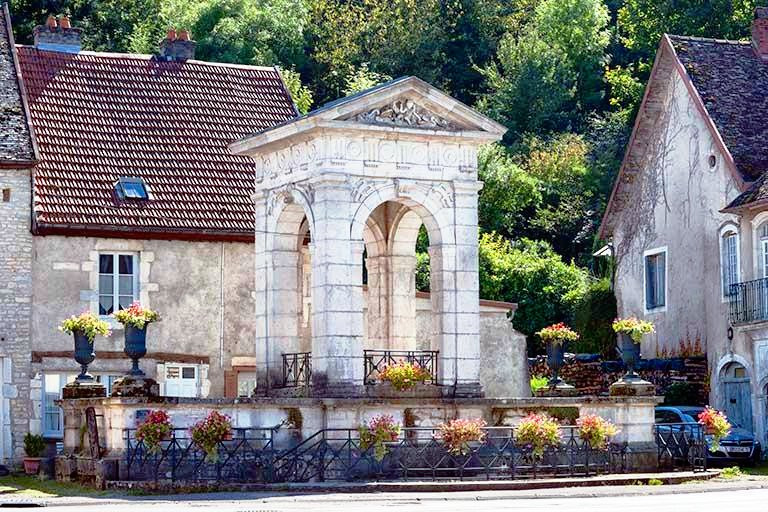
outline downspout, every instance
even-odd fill
[[[221,242],[220,251],[220,324],[219,347],[219,362],[220,368],[224,367],[223,361],[224,355],[224,334],[225,322],[224,299],[224,261],[225,253],[224,242]]]

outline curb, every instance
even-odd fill
[[[369,493],[426,493],[481,491],[514,491],[585,487],[597,487],[648,484],[649,480],[658,480],[667,485],[673,485],[691,481],[702,481],[711,479],[721,474],[716,469],[702,472],[658,473],[644,473],[590,477],[554,478],[535,480],[502,480],[492,481],[480,480],[446,481],[369,482],[355,483],[340,482],[326,483],[259,484],[179,486],[161,483],[156,486],[154,482],[116,481],[108,482],[108,490],[138,490],[145,491],[150,495],[166,495],[170,497],[191,491],[272,492],[321,494],[336,493],[352,494]]]

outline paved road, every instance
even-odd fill
[[[475,511],[489,512],[513,510],[517,512],[572,511],[607,512],[768,512],[768,489],[736,490],[709,492],[696,492],[692,489],[678,493],[671,493],[671,487],[663,494],[640,495],[636,489],[627,489],[629,496],[555,497],[537,498],[535,494],[518,494],[501,491],[450,493],[342,495],[336,494],[301,496],[238,495],[212,501],[206,497],[180,501],[149,501],[145,499],[107,503],[95,501],[89,506],[83,503],[66,505],[62,502],[50,502],[49,506],[58,512],[133,512],[147,510],[162,512],[194,512],[212,510],[223,512],[348,512],[413,511],[422,512]],[[592,494],[604,494],[603,489],[596,489]]]

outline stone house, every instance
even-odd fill
[[[768,100],[768,9],[757,8],[750,41],[731,41],[663,35],[629,144],[601,228],[602,238],[611,239],[617,266],[615,284],[620,315],[642,317],[655,323],[656,333],[643,341],[642,352],[650,356],[661,353],[672,355],[699,345],[708,355],[710,371],[710,404],[724,411],[735,422],[757,433],[766,447],[768,420],[768,213],[766,186],[768,128],[764,121]]]
[[[40,432],[50,439],[61,438],[64,422],[56,401],[63,386],[77,374],[70,338],[56,329],[61,319],[87,309],[104,317],[136,300],[161,312],[164,320],[151,326],[143,369],[159,382],[162,395],[190,397],[235,397],[280,387],[285,375],[283,354],[313,352],[314,375],[342,375],[338,384],[362,385],[362,349],[413,350],[434,348],[439,355],[441,382],[459,384],[458,364],[469,367],[466,385],[481,385],[490,397],[527,394],[523,337],[512,328],[513,304],[477,300],[476,252],[469,249],[466,273],[446,259],[462,250],[459,244],[440,248],[434,240],[433,273],[444,277],[434,280],[431,295],[414,291],[414,239],[424,219],[416,203],[421,196],[445,216],[459,212],[454,182],[461,176],[476,180],[475,146],[496,136],[500,127],[416,79],[399,80],[346,103],[413,92],[456,110],[445,115],[453,123],[475,122],[490,134],[443,150],[444,162],[434,166],[429,153],[417,155],[424,168],[438,169],[425,181],[399,179],[392,195],[362,180],[354,188],[363,199],[373,191],[380,200],[359,232],[366,239],[346,268],[357,273],[367,268],[367,288],[358,283],[343,293],[327,288],[326,310],[318,311],[318,269],[331,269],[326,279],[334,279],[333,264],[321,265],[321,227],[317,215],[309,222],[295,207],[309,192],[316,200],[335,187],[314,183],[312,191],[283,175],[298,176],[303,169],[285,164],[313,154],[309,138],[323,133],[325,148],[346,144],[347,160],[361,160],[344,131],[318,125],[337,105],[300,118],[277,68],[210,63],[194,60],[194,45],[186,32],[170,33],[155,56],[81,51],[79,30],[63,18],[35,28],[34,46],[15,45],[7,5],[0,12],[0,250],[0,420],[0,460],[19,456],[25,432]],[[108,387],[127,370],[119,324],[114,324],[111,337],[96,339],[97,359],[89,369]],[[258,223],[266,211],[284,212],[280,221],[297,229],[293,233],[273,231],[268,243],[288,243],[293,236],[298,245],[265,253]],[[359,291],[359,316],[345,316],[346,333],[332,335],[321,319],[333,317],[334,307]],[[427,214],[430,238],[457,234],[476,241],[477,225],[471,213],[464,224],[450,224],[453,234]],[[277,131],[293,131],[301,121],[306,129],[298,148],[288,132],[281,135],[292,144],[270,162],[260,159],[258,146],[278,146]],[[312,333],[326,332],[323,358]],[[476,204],[477,185],[464,192]],[[474,301],[459,294],[459,284],[474,295]],[[343,159],[334,153],[325,155],[338,166]],[[404,172],[412,168],[382,156]],[[287,187],[264,186],[264,177]],[[324,237],[331,248],[340,242],[332,236]],[[457,131],[449,139],[471,139]],[[418,126],[409,143],[421,136]]]

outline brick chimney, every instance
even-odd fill
[[[160,59],[170,61],[183,61],[195,58],[195,52],[196,42],[190,39],[189,33],[186,29],[177,31],[173,29],[169,29],[166,37],[160,44]]]
[[[751,31],[752,37],[752,46],[757,56],[764,60],[768,60],[768,7],[756,7],[754,14],[754,18]]]
[[[44,25],[38,25],[33,29],[34,45],[37,49],[70,53],[78,53],[81,49],[81,33],[80,29],[72,28],[68,16],[62,16],[58,21],[53,15],[49,15]]]

